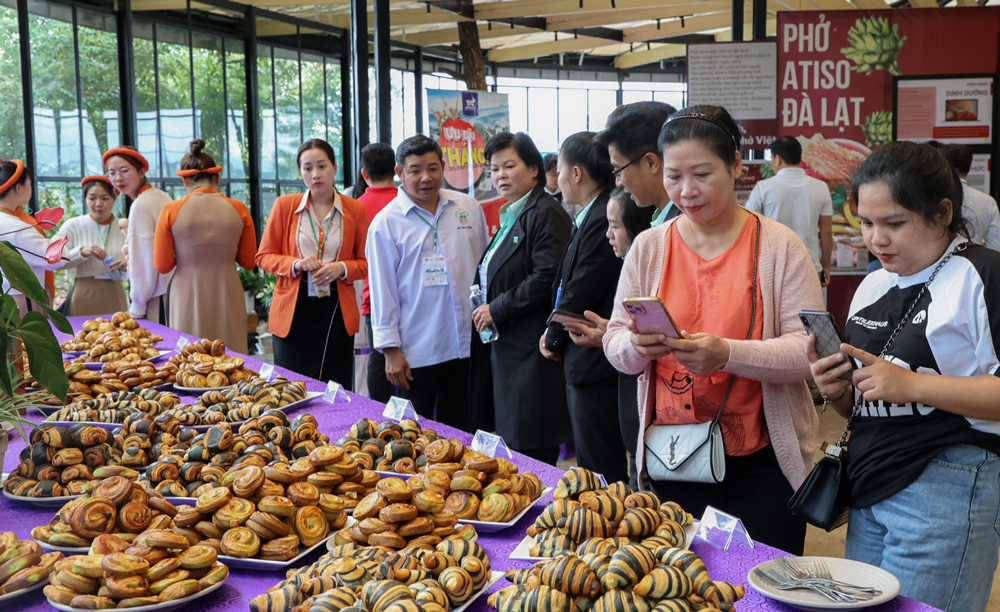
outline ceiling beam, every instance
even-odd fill
[[[917,8],[939,8],[939,6],[935,0],[909,0],[911,6]]]
[[[962,7],[977,7],[978,3],[974,0],[957,0],[957,6]]]
[[[659,26],[653,25],[622,29],[624,35],[623,42],[627,43],[642,42],[665,37],[694,33],[723,28],[731,25],[731,11],[716,13],[683,19],[674,19]],[[746,11],[745,16],[750,14],[750,11]]]
[[[626,53],[620,55],[615,58],[614,64],[615,68],[622,69],[626,69],[657,62],[663,60],[686,55],[686,45],[680,44],[668,44],[648,50]]]
[[[729,5],[723,2],[717,3],[710,3],[706,2],[696,7],[685,5],[680,6],[672,5],[655,9],[648,8],[608,11],[552,16],[547,18],[547,30],[552,31],[561,31],[593,26],[610,25],[658,19],[666,19],[683,16],[691,15],[696,8],[703,11],[714,5],[721,9]]]
[[[475,4],[475,13],[477,20],[499,20],[526,15],[542,16],[563,15],[580,15],[596,12],[612,13],[618,11],[641,8],[664,9],[664,0],[616,0],[614,9],[610,0],[584,0],[582,9],[580,0],[506,0],[504,1]],[[686,6],[691,7],[687,14],[693,14],[706,11],[705,7],[731,6],[724,2],[689,1],[678,4],[671,3],[671,6]]]
[[[884,0],[853,0],[854,5],[858,8],[871,10],[878,9],[885,9],[889,7]],[[975,2],[975,0],[970,1]]]
[[[857,8],[846,0],[808,0],[819,10],[853,10]]]
[[[495,49],[488,51],[488,62],[504,62],[522,60],[553,54],[587,50],[600,46],[620,44],[612,41],[585,38],[575,39],[569,39]]]
[[[458,27],[448,27],[435,30],[410,34],[404,36],[394,36],[395,39],[421,47],[457,44],[459,40]],[[479,25],[479,36],[481,40],[537,33],[538,29],[516,26],[512,29],[505,25],[496,24],[491,27],[484,25]]]
[[[390,27],[439,24],[444,23],[454,23],[472,20],[466,17],[434,8],[428,13],[426,9],[418,9],[396,10],[390,11]],[[351,23],[351,14],[340,14],[324,19],[324,23],[349,30]],[[367,23],[374,24],[374,14],[369,12]]]

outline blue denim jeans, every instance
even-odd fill
[[[1000,549],[1000,457],[983,449],[967,445],[958,445],[946,449],[937,454],[918,479],[897,494],[866,508],[850,510],[846,549],[846,557],[878,566],[894,574],[901,581],[901,594],[948,612],[983,612],[987,604]]]

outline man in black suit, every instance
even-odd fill
[[[575,230],[561,261],[553,290],[553,304],[556,309],[580,315],[590,310],[605,318],[610,318],[622,264],[608,241],[607,205],[614,178],[607,148],[595,143],[595,133],[581,132],[568,137],[563,143],[558,160],[559,182],[565,202],[582,208],[574,220]],[[602,348],[579,346],[572,342],[567,332],[550,329],[540,338],[540,352],[549,359],[563,361],[568,405],[579,465],[604,475],[609,483],[628,479],[628,464],[625,446],[618,434],[618,373],[606,359]]]

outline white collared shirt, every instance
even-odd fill
[[[1000,250],[1000,210],[995,200],[987,194],[969,186],[966,180],[962,178],[963,192],[963,215],[967,223],[971,235],[970,240],[994,250]]]
[[[469,358],[472,326],[469,288],[474,284],[477,265],[489,242],[488,227],[481,205],[467,194],[442,189],[434,218],[416,205],[401,188],[397,196],[371,221],[366,244],[372,312],[373,347],[379,350],[400,346],[411,368],[430,366],[455,359]],[[434,231],[432,225],[437,227],[438,251],[446,260],[448,285],[424,286],[423,256],[434,252]]]
[[[306,191],[299,205],[294,211],[299,217],[296,242],[301,258],[314,257],[319,257],[320,251],[318,239],[321,233],[325,236],[322,264],[338,261],[343,240],[343,206],[340,194],[335,192],[334,204],[323,219],[319,219],[309,201],[309,192]]]
[[[745,206],[747,210],[761,214],[790,228],[801,238],[810,254],[817,272],[821,272],[821,245],[818,225],[821,216],[833,216],[832,200],[828,186],[823,182],[811,177],[800,167],[782,169],[773,177],[757,183],[754,187]]]

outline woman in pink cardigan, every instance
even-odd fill
[[[664,184],[670,198],[685,214],[638,236],[625,261],[604,345],[608,359],[620,372],[641,374],[638,387],[640,430],[635,453],[643,488],[652,488],[663,500],[674,500],[699,517],[708,504],[741,518],[753,538],[798,555],[803,551],[806,523],[788,513],[787,502],[810,468],[816,444],[817,416],[804,380],[811,374],[804,353],[807,336],[798,319],[799,310],[824,310],[821,288],[806,247],[791,229],[748,212],[737,203],[733,184],[742,171],[738,128],[724,108],[698,105],[670,115],[658,138],[664,161]],[[726,475],[719,484],[652,480],[644,433],[649,425],[678,425],[712,421],[723,407],[720,420],[726,448]],[[658,296],[665,303],[681,333],[681,338],[639,333],[621,303],[628,297]]]

